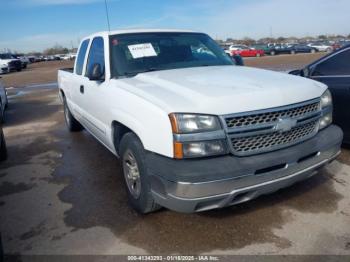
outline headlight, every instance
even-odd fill
[[[323,94],[321,97],[321,107],[322,109],[329,106],[332,106],[332,96],[328,88]]]
[[[204,157],[218,155],[226,153],[226,149],[225,142],[221,140],[213,140],[211,141],[193,142],[183,143],[182,146],[182,158]]]
[[[320,120],[319,129],[323,129],[330,125],[331,124],[333,120],[332,107],[332,96],[329,90],[327,89],[321,97],[321,102],[322,116]]]
[[[227,150],[225,136],[225,134],[222,128],[218,117],[216,116],[195,114],[185,114],[175,113],[169,115],[174,136],[174,157],[178,159],[201,157],[205,157],[226,154]]]
[[[195,133],[215,131],[221,129],[221,126],[218,117],[209,115],[189,114],[170,114],[169,116],[171,121],[172,127],[173,132],[177,134],[184,134]]]

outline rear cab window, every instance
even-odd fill
[[[83,68],[85,57],[89,43],[90,40],[88,39],[83,41],[80,47],[75,67],[75,73],[78,75],[82,75]]]

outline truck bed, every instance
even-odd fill
[[[74,69],[73,67],[69,68],[65,68],[59,69],[59,70],[68,72],[73,73]]]

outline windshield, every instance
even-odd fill
[[[110,36],[111,59],[111,71],[112,77],[127,77],[136,75],[139,73],[153,71],[193,67],[227,65],[234,65],[233,61],[227,55],[221,47],[212,39],[208,35],[199,33],[138,33],[136,34],[127,34]]]

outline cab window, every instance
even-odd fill
[[[100,64],[103,74],[105,74],[105,68],[104,49],[104,41],[102,37],[97,37],[93,39],[89,53],[86,69],[86,76],[91,74],[94,64]]]

